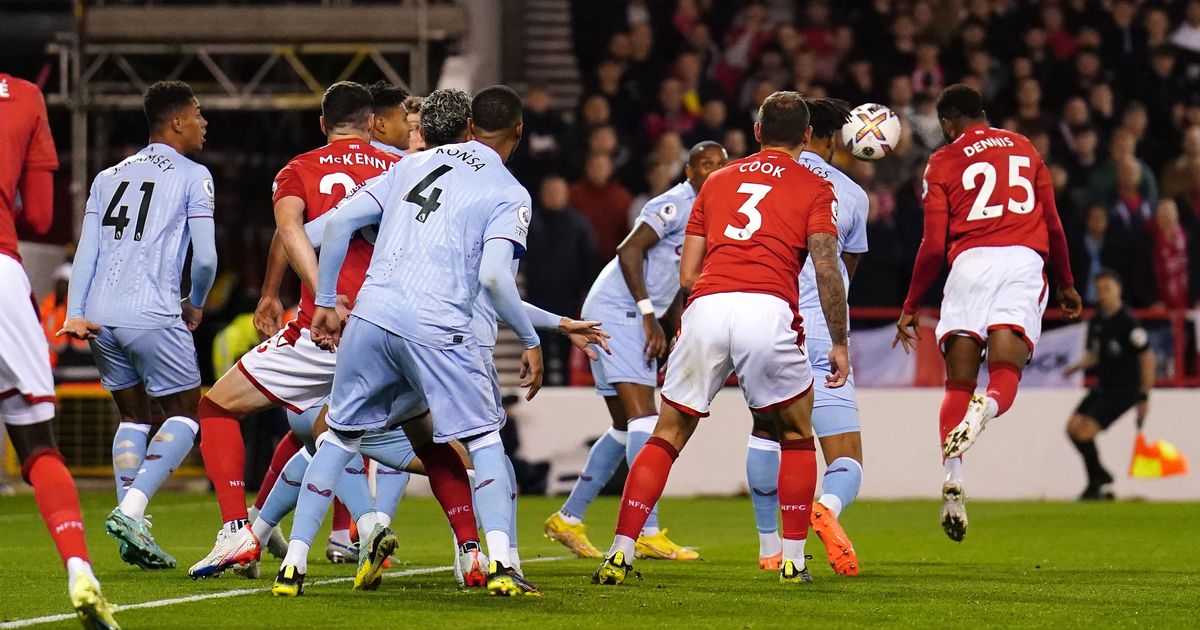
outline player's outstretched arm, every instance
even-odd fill
[[[89,197],[85,211],[78,244],[74,258],[68,293],[67,316],[62,327],[55,335],[60,336],[66,335],[78,339],[93,339],[100,327],[84,319],[84,309],[94,276],[99,254],[99,242],[101,227],[101,222],[95,199],[95,186]]]
[[[1061,218],[1057,210],[1053,186],[1047,169],[1042,162],[1036,176],[1036,194],[1043,206],[1043,217],[1047,230],[1049,242],[1049,261],[1057,287],[1057,300],[1064,315],[1071,320],[1077,319],[1082,311],[1082,300],[1075,288],[1065,231],[1061,222]]]
[[[511,267],[515,251],[513,242],[503,238],[491,238],[484,243],[478,278],[480,283],[500,318],[507,322],[521,340],[526,350],[522,358],[521,385],[530,389],[525,400],[531,400],[540,388],[542,379],[542,361],[539,337],[522,304]]]
[[[382,207],[374,196],[359,194],[346,199],[336,208],[327,214],[331,215],[323,231],[321,252],[318,261],[314,304],[318,307],[314,313],[310,329],[313,341],[320,347],[331,351],[336,348],[344,321],[344,316],[340,304],[344,309],[345,297],[337,294],[338,277],[353,235],[357,230],[380,221],[382,217]],[[306,235],[303,240],[308,243]]]
[[[704,258],[707,246],[707,242],[705,237],[692,234],[687,234],[685,239],[680,261],[680,281],[681,291],[689,295],[694,285],[698,281],[702,271]]]
[[[908,293],[903,306],[902,314],[897,323],[897,334],[892,344],[893,349],[899,342],[907,354],[915,349],[919,338],[917,323],[915,315],[921,301],[940,271],[945,257],[946,240],[949,218],[949,203],[944,187],[935,181],[930,181],[931,164],[927,169],[923,182],[924,218],[923,236],[914,264]]]
[[[826,387],[835,388],[843,386],[849,375],[850,368],[848,356],[848,313],[845,287],[838,262],[837,243],[837,235],[825,232],[809,234],[808,241],[809,254],[813,262],[819,296],[833,346],[829,358],[833,374],[826,377]]]
[[[599,327],[603,322],[591,321],[582,321],[555,314],[547,311],[527,302],[522,302],[523,307],[535,329],[544,330],[556,330],[571,340],[572,344],[581,349],[590,360],[598,360],[598,354],[590,346],[594,344],[599,346],[608,354],[612,354],[606,341],[611,335]]]
[[[205,302],[216,277],[217,269],[217,257],[214,220],[211,216],[189,217],[188,222],[192,248],[191,275],[191,289],[183,307],[183,316],[188,325],[189,330],[195,330],[200,323]]]

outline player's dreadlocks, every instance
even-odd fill
[[[813,129],[812,136],[816,138],[825,138],[839,132],[843,126],[850,118],[851,107],[846,101],[832,98],[824,98],[820,99],[805,99],[810,115],[810,124]]]
[[[452,143],[461,141],[467,128],[467,121],[471,114],[471,100],[469,95],[461,90],[447,88],[436,90],[423,99],[421,106],[421,130],[428,145],[434,146]]]

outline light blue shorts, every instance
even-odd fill
[[[432,411],[435,442],[446,442],[496,430],[503,425],[500,390],[473,339],[456,348],[442,349],[426,347],[394,334],[366,320],[352,316],[343,336],[338,352],[341,356],[336,365],[330,413],[326,419],[329,426],[345,431],[376,430],[395,423],[393,417],[402,422]]]
[[[632,383],[653,387],[657,386],[657,360],[647,359],[644,354],[645,334],[640,318],[622,318],[618,321],[608,321],[615,318],[603,319],[605,329],[612,336],[608,341],[612,355],[599,351],[599,360],[589,362],[595,383],[596,390],[601,396],[610,397],[617,395],[615,383]],[[587,313],[584,318],[590,317]]]
[[[852,374],[841,388],[831,389],[824,387],[825,377],[831,374],[831,367],[828,361],[831,344],[825,340],[807,339],[806,345],[811,363],[814,381],[814,406],[812,421],[815,436],[820,437],[860,431],[860,427],[854,378]]]
[[[395,428],[366,432],[360,443],[360,453],[399,470],[404,470],[415,457],[411,443],[399,424],[404,419],[398,416],[404,409],[396,408],[397,413],[388,425]],[[313,433],[313,427],[324,405],[328,403],[328,398],[300,414],[287,410],[287,416],[291,430],[304,444],[309,453],[315,453],[316,448]]]
[[[146,329],[104,326],[89,343],[101,376],[102,386],[109,391],[117,391],[143,383],[148,396],[157,398],[200,387],[200,375],[197,356],[192,335],[183,321],[179,320],[175,325],[166,328]]]

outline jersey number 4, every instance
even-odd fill
[[[444,189],[433,187],[427,194],[423,194],[425,190],[430,188],[435,181],[453,168],[448,165],[440,165],[432,171],[412,188],[404,198],[406,202],[417,205],[422,208],[414,218],[419,222],[424,223],[432,213],[436,211],[441,205],[439,199]]]
[[[130,183],[129,181],[121,181],[107,208],[102,220],[102,227],[115,227],[114,239],[119,240],[123,237],[124,231],[130,221],[127,217],[129,207],[120,203]],[[143,232],[155,185],[153,181],[146,181],[141,184],[140,188],[142,195],[135,226],[134,241],[142,240]]]
[[[1006,205],[1009,211],[1018,214],[1027,214],[1033,211],[1035,204],[1035,197],[1032,182],[1020,172],[1022,168],[1029,168],[1031,164],[1030,158],[1026,156],[1013,155],[1009,157],[1008,187],[1011,195],[1013,189],[1024,189],[1026,199],[1018,201],[1010,196],[1005,205],[1000,204],[988,205],[996,186],[997,174],[995,166],[987,162],[977,162],[970,165],[963,171],[962,182],[963,188],[968,191],[979,189],[966,221],[972,221],[999,218],[1003,213]],[[981,174],[983,179],[981,184],[976,182]]]

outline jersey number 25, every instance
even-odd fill
[[[1033,185],[1028,178],[1021,174],[1021,168],[1030,168],[1031,162],[1029,156],[1011,155],[1008,161],[1008,189],[1011,196],[1013,189],[1022,189],[1026,192],[1024,200],[1018,201],[1010,196],[1005,204],[988,205],[996,186],[997,178],[997,169],[989,162],[974,162],[963,171],[962,182],[963,188],[968,191],[979,189],[966,220],[971,221],[998,218],[1003,214],[1005,207],[1011,212],[1019,214],[1027,214],[1033,211],[1035,204]],[[977,180],[982,174],[982,184]]]

